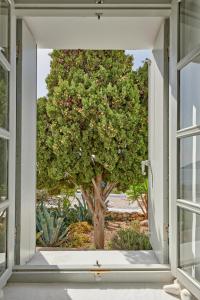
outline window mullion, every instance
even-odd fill
[[[178,130],[176,135],[178,139],[191,136],[200,135],[200,125],[196,125],[194,126],[193,126],[185,128]]]
[[[195,203],[184,199],[177,199],[177,206],[183,208],[187,209],[198,214],[200,214],[200,204]]]

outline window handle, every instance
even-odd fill
[[[142,175],[146,176],[147,172],[146,174],[146,168],[147,166],[149,170],[151,175],[151,184],[153,188],[153,173],[151,164],[150,160],[145,160],[141,162],[142,174]]]

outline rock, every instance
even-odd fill
[[[182,289],[184,290],[181,290],[180,294],[181,296],[181,300],[192,300],[192,294],[186,289]]]
[[[149,223],[148,225],[148,220],[146,219],[147,220],[140,221],[140,225],[143,226],[148,227]]]

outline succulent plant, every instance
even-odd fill
[[[36,231],[37,231],[36,235],[37,243],[43,246],[50,246],[48,247],[55,246],[61,246],[65,244],[67,242],[68,238],[68,229],[64,224],[64,218],[58,216],[54,214],[41,202],[37,207],[36,222]]]

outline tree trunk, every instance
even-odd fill
[[[94,231],[94,240],[95,248],[98,249],[104,249],[104,225],[105,221],[104,210],[101,205],[100,202],[96,199],[97,200],[95,203],[95,210],[93,215]]]
[[[94,236],[94,240],[95,248],[98,249],[104,249],[104,234],[105,216],[105,212],[107,209],[106,203],[105,202],[110,193],[115,186],[116,185],[115,183],[111,183],[107,184],[106,188],[102,190],[101,182],[102,184],[102,176],[101,174],[96,176],[96,177],[92,179],[93,188],[93,192],[85,190],[82,186],[81,188],[82,194],[84,198],[87,202],[89,208],[93,216]]]

